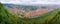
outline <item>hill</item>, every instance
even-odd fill
[[[0,3],[0,24],[19,24],[20,20],[19,22],[19,17],[12,14],[8,12],[6,8]]]

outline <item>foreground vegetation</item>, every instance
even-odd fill
[[[7,10],[7,8],[6,10],[4,6],[3,8],[3,6],[0,2],[0,24],[19,24],[19,22],[20,22],[18,17],[9,13]]]
[[[19,17],[8,12],[6,8],[5,10],[5,8],[0,2],[0,24],[60,24],[60,9],[57,9],[55,10],[42,15],[37,15],[39,16],[41,17],[35,18],[29,18],[31,19],[25,18],[19,18]]]

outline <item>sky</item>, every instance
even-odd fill
[[[60,4],[60,0],[0,0],[0,2],[4,3],[13,4]]]

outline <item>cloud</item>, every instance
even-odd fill
[[[0,2],[4,3],[8,3],[17,4],[60,4],[60,0],[0,0]]]

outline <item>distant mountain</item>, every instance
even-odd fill
[[[31,5],[25,5],[13,4],[2,4],[5,6],[9,8],[15,8],[13,7],[17,8],[21,8],[28,7],[26,8],[31,7],[41,7],[39,8],[43,7],[41,8],[46,7],[55,7],[60,6],[60,5],[52,4],[43,4]]]
[[[22,8],[27,11],[28,10],[36,10],[42,8],[43,9],[50,8],[55,9],[60,6],[60,5],[50,4],[43,4],[31,5],[25,5],[13,4],[2,4],[6,7],[9,8],[13,8],[22,9]]]
[[[10,8],[15,8],[19,9],[24,8],[24,10],[30,9],[28,10],[33,10],[38,9],[34,6],[27,6],[23,5],[11,4],[3,4],[5,7]]]

